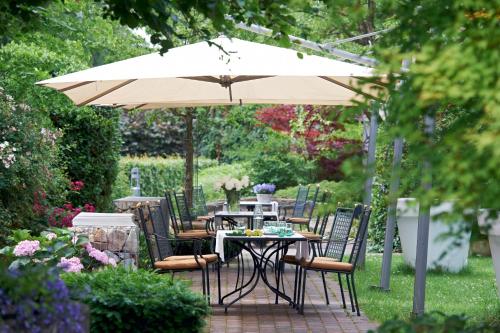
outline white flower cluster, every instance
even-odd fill
[[[248,176],[243,176],[241,180],[236,179],[229,176],[224,176],[219,180],[214,183],[214,189],[217,191],[221,189],[229,191],[234,190],[239,191],[246,187],[250,186],[250,180]]]
[[[0,143],[0,159],[6,169],[10,168],[11,165],[15,162],[16,158],[14,153],[16,152],[16,148],[11,146],[8,141],[4,141],[3,143]]]
[[[44,140],[49,143],[53,146],[55,145],[57,139],[62,136],[62,132],[59,130],[58,130],[54,132],[49,129],[43,128],[41,130],[41,134]]]

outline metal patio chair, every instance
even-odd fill
[[[201,245],[202,239],[195,238],[179,240],[175,240],[176,246],[181,242],[188,242],[192,245],[193,251],[193,255],[175,255],[175,250],[172,244],[173,239],[169,238],[169,227],[163,215],[163,208],[161,205],[147,206],[150,222],[149,226],[144,216],[144,207],[139,207],[139,214],[141,223],[141,227],[144,232],[152,267],[159,273],[164,273],[169,272],[173,274],[176,272],[200,270],[202,274],[202,283],[203,293],[210,301],[210,287],[209,270],[208,265],[212,265],[217,269],[218,275],[218,281],[219,303],[220,301],[220,260],[217,254],[211,254],[201,255]]]
[[[359,317],[360,315],[359,306],[356,293],[354,275],[359,255],[360,249],[363,244],[371,213],[371,207],[365,206],[362,213],[356,235],[352,245],[351,253],[347,262],[339,261],[339,253],[344,253],[347,243],[341,240],[332,242],[331,246],[327,247],[324,256],[314,256],[312,259],[302,260],[300,265],[303,272],[302,277],[303,281],[299,293],[301,299],[299,312],[303,314],[305,295],[306,289],[307,271],[317,271],[323,274],[329,272],[339,274],[339,281],[341,281],[341,275],[345,275],[352,309],[352,312],[356,312]],[[341,289],[344,307],[345,309],[345,300],[343,294],[343,289]],[[351,289],[352,282],[352,291]]]
[[[297,198],[292,215],[292,216],[286,219],[286,222],[302,226],[306,226],[308,231],[310,231],[310,222],[312,218],[318,196],[320,188],[317,184],[312,200],[308,202],[307,200],[309,189],[308,189],[304,199],[304,195],[300,193],[300,187]]]

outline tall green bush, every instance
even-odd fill
[[[59,151],[56,142],[61,134],[48,128],[40,114],[26,105],[17,103],[0,88],[0,246],[6,241],[6,237],[10,230],[16,228],[28,228],[34,230],[38,230],[46,226],[46,206],[60,204],[64,199],[64,189],[67,183],[60,169]]]
[[[54,110],[51,115],[54,125],[62,130],[64,134],[61,141],[61,145],[65,156],[68,177],[73,181],[80,180],[84,182],[84,187],[79,193],[79,197],[75,198],[73,204],[82,206],[86,203],[93,203],[98,211],[110,209],[112,197],[112,186],[118,173],[118,165],[121,142],[119,127],[119,120],[120,110],[88,107],[59,112]]]
[[[131,271],[123,269],[107,269],[89,274],[64,274],[63,278],[70,289],[75,291],[74,297],[90,306],[91,332],[166,332],[187,333],[200,332],[206,324],[204,320],[210,310],[208,305],[202,296],[189,290],[185,282],[167,276],[144,270]],[[86,289],[91,291],[85,293]]]

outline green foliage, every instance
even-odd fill
[[[72,180],[82,180],[85,184],[84,188],[79,192],[79,198],[73,201],[74,204],[82,206],[86,203],[93,203],[98,211],[110,209],[112,197],[112,186],[117,175],[118,171],[119,152],[121,143],[119,128],[119,111],[115,109],[93,108],[83,108],[60,112],[54,111],[51,115],[54,125],[62,130],[64,134],[61,143],[67,163],[68,176]]]
[[[374,252],[382,253],[384,249],[385,233],[387,220],[388,194],[388,189],[385,184],[373,183],[372,204],[373,209],[370,220],[368,234],[369,238],[368,247],[369,251]],[[400,252],[401,250],[401,245],[397,227],[393,243],[393,250]]]
[[[334,211],[338,207],[354,207],[355,204],[361,202],[361,190],[353,186],[351,182],[347,181],[341,181],[337,182],[333,181],[322,181],[316,184],[309,184],[310,188],[310,198],[315,186],[319,184],[320,190],[320,196],[323,191],[327,191],[330,193],[328,209]],[[295,199],[298,190],[298,186],[294,186],[276,191],[275,196],[279,198],[284,198]]]
[[[374,331],[370,330],[369,333],[397,333],[401,332],[414,333],[442,332],[453,333],[462,333],[466,332],[471,333],[492,333],[500,331],[500,326],[496,325],[488,325],[482,324],[476,325],[468,323],[469,318],[463,315],[449,315],[439,312],[433,312],[414,318],[409,321],[405,321],[396,319],[387,321]]]
[[[229,177],[241,179],[244,175],[249,175],[249,165],[247,162],[237,163],[236,162],[229,164],[222,164],[206,168],[200,171],[199,176],[199,182],[203,187],[206,200],[209,201],[225,199],[224,191],[215,189],[215,183],[221,180],[222,177]],[[252,195],[249,187],[247,189],[242,191],[242,196],[248,195]],[[255,183],[251,178],[250,181]]]
[[[113,194],[113,198],[117,198],[130,195],[130,170],[134,167],[140,168],[140,175],[141,195],[146,196],[164,196],[166,190],[177,190],[182,187],[184,178],[184,160],[177,157],[161,158],[163,157],[122,157],[119,163],[119,174],[114,186]],[[203,158],[198,159],[198,166],[200,171],[206,168],[216,165],[215,161]]]
[[[93,257],[91,257],[85,247],[89,242],[88,237],[74,232],[67,229],[55,228],[51,228],[44,231],[38,236],[33,236],[29,230],[17,229],[13,231],[9,239],[12,246],[7,246],[1,249],[2,261],[9,262],[9,269],[26,269],[27,267],[38,266],[56,267],[60,263],[62,258],[68,259],[76,257],[82,265],[78,271],[82,269],[89,271],[104,264]],[[37,249],[32,253],[24,255],[19,255],[16,251],[16,247],[23,241],[37,242]]]
[[[59,166],[60,161],[58,148],[56,142],[60,134],[44,127],[44,118],[35,110],[24,104],[15,103],[11,97],[3,92],[0,86],[0,226],[0,245],[5,242],[9,229],[18,228],[28,228],[39,230],[46,224],[46,212],[42,207],[39,211],[35,205],[35,197],[37,196],[41,204],[60,204],[64,198],[66,182]]]
[[[120,121],[120,125],[123,141],[121,152],[124,155],[132,155],[167,156],[182,153],[184,136],[183,123],[178,117],[164,110],[150,110],[146,111],[124,111]]]
[[[451,273],[440,271],[427,272],[426,312],[438,311],[449,314],[464,314],[475,324],[483,322],[499,325],[500,311],[500,301],[496,292],[495,275],[491,258],[483,257],[469,257],[468,262],[468,267],[459,273]],[[392,261],[390,292],[384,292],[372,287],[380,284],[380,270],[382,259],[382,255],[368,255],[365,268],[356,272],[356,287],[361,308],[368,318],[381,323],[385,321],[397,318],[404,320],[408,320],[411,314],[412,307],[413,285],[415,277],[414,270],[405,265],[401,255],[395,254]]]
[[[71,290],[81,291],[74,296],[79,300],[89,305],[91,314],[91,332],[131,332],[135,331],[148,332],[200,332],[205,324],[204,319],[209,313],[208,305],[202,296],[189,290],[185,282],[172,278],[168,275],[162,275],[143,270],[131,271],[123,269],[106,269],[90,274],[65,274],[63,278]],[[90,287],[91,293],[80,293]]]
[[[260,155],[251,160],[252,168],[251,178],[254,183],[270,183],[274,184],[279,188],[283,188],[303,183],[308,183],[314,179],[313,172],[315,170],[315,166],[313,162],[307,161],[299,155],[289,153],[281,155],[277,154],[269,155]]]

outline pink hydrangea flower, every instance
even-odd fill
[[[13,252],[15,256],[32,256],[36,251],[40,249],[40,242],[37,240],[32,241],[28,240],[23,240],[16,245]]]
[[[44,237],[48,238],[46,239],[50,241],[51,240],[57,238],[57,235],[56,234],[51,232],[51,233],[46,234],[46,236]]]
[[[97,249],[93,248],[91,244],[89,243],[88,242],[86,246],[85,246],[89,256],[95,259],[105,265],[109,263],[109,259],[107,255],[103,252]]]
[[[61,258],[60,262],[57,266],[61,268],[66,272],[74,272],[79,273],[84,267],[81,263],[80,259],[77,257],[72,257],[68,259],[63,257],[64,258]]]

